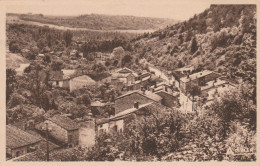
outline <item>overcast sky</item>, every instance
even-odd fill
[[[98,14],[121,15],[146,16],[147,17],[171,18],[181,20],[189,19],[191,17],[195,14],[200,13],[211,5],[206,1],[194,3],[189,3],[192,1],[184,0],[65,0],[12,0],[8,2],[6,10],[9,13],[30,13],[36,14],[41,13],[45,15],[69,15],[92,14],[90,13]]]

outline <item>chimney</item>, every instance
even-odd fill
[[[134,108],[138,109],[139,107],[139,102],[134,102]]]

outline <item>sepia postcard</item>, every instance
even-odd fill
[[[1,83],[2,87],[1,106],[1,158],[0,165],[55,164],[105,164],[119,164],[170,165],[174,164],[187,165],[259,165],[259,132],[257,108],[258,99],[257,90],[257,41],[259,6],[258,1],[154,0],[67,0],[12,0],[0,2],[1,43]]]

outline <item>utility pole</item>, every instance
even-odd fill
[[[47,122],[45,123],[46,125],[46,129],[45,127],[46,133],[46,160],[49,161],[49,127]]]

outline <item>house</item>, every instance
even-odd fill
[[[142,90],[144,91],[138,90],[136,91],[131,91],[116,98],[115,103],[115,114],[119,114],[118,113],[128,109],[132,107],[135,102],[137,102],[141,104],[144,104],[152,102],[156,102],[161,103],[162,99],[159,95],[152,93],[153,92]]]
[[[138,121],[143,120],[145,117],[154,113],[158,113],[158,111],[163,112],[167,111],[166,110],[166,107],[165,107],[160,104],[156,102],[151,102],[143,104],[138,103],[140,102],[135,102],[132,106],[132,107],[121,112],[120,112],[114,116],[110,117],[110,118],[105,120],[101,123],[98,124],[98,132],[100,133],[104,131],[108,131],[110,133],[118,132],[120,133],[124,131],[127,124],[131,123],[132,121],[127,119],[133,115],[134,119]]]
[[[95,60],[98,61],[104,62],[109,59],[109,56],[111,55],[99,52],[96,52],[95,55]]]
[[[99,111],[97,112],[101,112],[105,109],[106,103],[103,103],[99,101],[93,101],[93,103],[92,101],[90,105],[91,109],[92,114],[93,113]]]
[[[67,69],[63,69],[61,70],[63,73],[63,82],[62,87],[68,89],[70,88],[70,79],[73,78],[76,72],[76,70]]]
[[[162,102],[161,104],[168,107],[172,108],[173,107],[178,107],[179,105],[179,93],[175,92],[176,93],[171,93],[164,90],[161,90],[154,93],[158,95],[162,98]]]
[[[18,157],[25,154],[36,151],[38,149],[39,149],[41,141],[42,141],[40,138],[30,134],[14,126],[10,125],[6,125],[6,153],[8,157],[13,158]]]
[[[96,82],[88,76],[87,75],[83,75],[81,76],[75,77],[70,79],[70,83],[69,81],[70,87],[70,91],[71,91],[82,88],[83,87],[90,87],[88,88],[94,87],[96,86]]]
[[[151,91],[155,93],[155,92],[163,90],[166,92],[173,93],[172,87],[169,83],[165,82],[161,82],[159,83],[155,83],[155,85],[152,85],[150,88]]]
[[[62,115],[57,115],[57,114],[52,117],[47,119],[45,122],[46,124],[47,122],[50,129],[50,135],[61,142],[62,142],[70,147],[73,147],[79,144],[79,128],[78,124],[74,122],[74,121],[67,117]]]
[[[196,95],[193,99],[192,96],[184,94],[185,93],[180,92],[179,102],[181,106],[179,107],[181,108],[179,108],[181,112],[186,114],[189,113],[197,113],[199,104],[201,99],[201,98],[197,96]]]
[[[104,118],[97,120],[97,122],[96,122],[98,134],[107,133],[109,132],[109,118]]]
[[[212,71],[206,70],[205,70],[203,71],[189,75],[185,76],[187,77],[182,77],[180,80],[180,90],[184,93],[188,92],[187,91],[187,87],[191,85],[196,85],[202,87],[200,86],[205,86],[207,82],[212,81],[221,76],[219,74]]]

